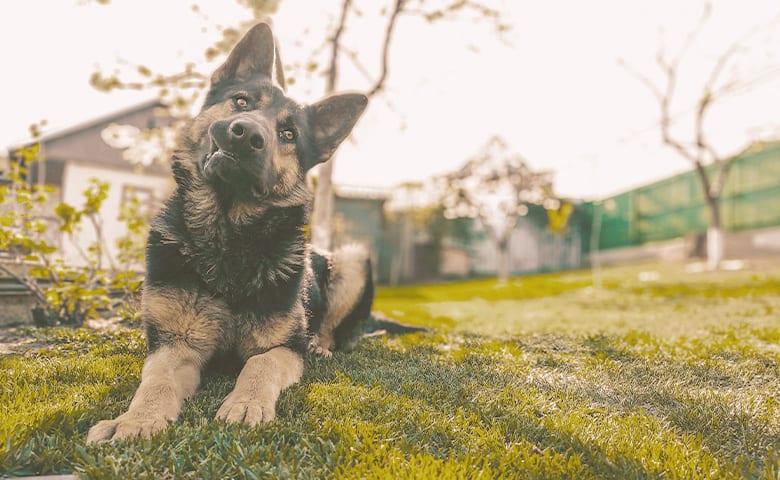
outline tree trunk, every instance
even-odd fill
[[[502,238],[497,245],[498,253],[497,274],[497,278],[499,286],[505,286],[508,282],[510,271],[510,257],[509,238]]]
[[[707,262],[707,266],[709,270],[717,270],[723,260],[725,250],[724,237],[724,233],[721,224],[719,198],[711,195],[707,195],[707,201],[711,217],[709,226],[707,230],[707,240],[706,244]]]
[[[326,249],[331,249],[331,229],[334,207],[332,184],[332,174],[335,157],[331,159],[320,167],[314,205],[314,216],[312,226],[312,241],[314,245]],[[325,94],[329,95],[335,93],[338,77],[338,63],[341,53],[340,41],[346,25],[347,19],[353,0],[342,0],[339,23],[329,42],[331,46],[331,55],[326,78]],[[405,0],[396,0],[392,12],[390,12],[382,47],[382,58],[380,75],[374,84],[366,93],[369,99],[382,90],[388,74],[388,53],[396,22],[404,8]]]
[[[312,235],[312,243],[316,246],[326,250],[331,250],[331,230],[334,206],[332,182],[333,165],[335,161],[335,155],[319,167],[314,203],[314,213],[311,225]],[[351,7],[352,0],[343,0],[340,13],[340,18],[337,28],[330,40],[331,48],[331,55],[326,77],[325,96],[335,93],[338,76],[338,63],[340,55],[340,40],[346,24],[347,15]]]
[[[334,201],[332,187],[332,176],[334,157],[321,165],[318,172],[314,203],[315,207],[311,227],[313,245],[326,250],[330,250],[331,246],[331,229],[333,213],[333,207]]]
[[[709,227],[707,231],[707,265],[709,270],[717,270],[720,266],[721,262],[723,261],[725,249],[724,240],[724,233],[722,228]]]

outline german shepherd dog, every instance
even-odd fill
[[[306,351],[329,357],[333,349],[349,349],[370,329],[385,328],[397,333],[420,330],[371,314],[374,291],[370,264],[365,250],[351,245],[331,253],[317,251],[307,245],[306,228],[312,198],[306,184],[305,173],[315,165],[327,161],[350,132],[368,103],[363,94],[335,94],[309,106],[299,105],[284,94],[284,78],[270,25],[262,22],[251,29],[234,48],[223,65],[214,72],[202,111],[183,128],[171,163],[177,187],[151,225],[146,254],[147,267],[141,308],[149,351],[142,372],[141,381],[127,412],[112,420],[101,420],[88,431],[88,443],[151,435],[178,418],[184,400],[196,392],[203,369],[235,364],[241,369],[234,388],[217,411],[215,418],[254,425],[272,420],[280,392],[301,379]]]

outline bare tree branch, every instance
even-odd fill
[[[663,142],[677,151],[684,157],[696,165],[700,164],[701,160],[697,155],[686,148],[682,142],[674,138],[671,132],[672,119],[671,114],[671,101],[674,95],[677,77],[677,70],[675,66],[667,71],[666,89],[661,98],[660,106],[661,112],[661,133]]]
[[[627,72],[633,76],[649,89],[659,102],[662,102],[663,95],[659,88],[655,84],[650,81],[648,77],[644,75],[624,60],[624,59],[620,58],[618,60],[618,65],[625,69]]]
[[[671,131],[673,121],[671,111],[671,103],[675,93],[679,66],[683,58],[701,32],[710,16],[712,7],[709,1],[705,6],[699,21],[692,31],[687,35],[683,45],[675,57],[668,61],[663,49],[659,50],[656,56],[656,61],[666,77],[665,87],[663,91],[647,77],[621,59],[619,64],[649,89],[659,102],[661,116],[660,123],[662,141],[696,166],[706,163],[707,155],[712,162],[719,163],[724,159],[705,138],[704,121],[711,105],[722,95],[736,87],[737,82],[729,82],[716,89],[715,86],[722,72],[733,56],[737,54],[741,48],[741,40],[734,43],[718,58],[703,88],[702,93],[697,102],[694,123],[695,147],[697,151],[693,151],[686,147],[684,143],[674,137]],[[748,36],[754,33],[754,28]]]
[[[336,81],[338,77],[338,62],[340,47],[340,40],[345,28],[346,24],[347,15],[352,3],[352,0],[344,0],[342,5],[340,18],[336,29],[330,40],[331,48],[331,57],[327,74],[326,94],[334,93],[335,89]]]
[[[388,55],[393,33],[398,16],[402,12],[406,0],[396,0],[388,21],[383,42],[381,66],[380,74],[373,86],[368,90],[367,95],[370,98],[380,91],[381,91],[384,86],[388,71]]]
[[[345,48],[341,48],[347,58],[351,61],[353,65],[363,76],[367,81],[373,81],[373,77],[366,67],[360,60],[358,55],[356,51]]]
[[[707,2],[704,6],[701,16],[698,23],[694,28],[686,37],[685,43],[684,43],[673,62],[675,70],[687,52],[695,42],[696,38],[697,38],[710,17],[712,10],[712,6],[711,2]]]
[[[46,295],[40,287],[37,282],[33,281],[26,275],[21,275],[0,262],[0,271],[4,272],[22,284],[35,296],[38,301],[45,304],[46,302]]]

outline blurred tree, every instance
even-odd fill
[[[381,39],[380,65],[375,76],[368,72],[359,59],[360,44],[346,45],[344,34],[352,24],[366,17],[361,9],[350,0],[342,0],[336,17],[337,21],[328,32],[325,41],[311,40],[312,50],[308,61],[285,63],[285,68],[295,70],[288,77],[288,84],[295,82],[297,78],[325,75],[325,95],[335,92],[338,88],[339,66],[348,61],[372,80],[365,93],[370,98],[382,93],[390,71],[389,53],[397,21],[403,16],[419,16],[429,23],[466,18],[490,23],[499,36],[510,29],[503,21],[500,11],[481,2],[469,0],[393,0],[381,9],[381,14],[385,19],[385,27],[377,32]],[[155,73],[142,64],[134,65],[125,62],[128,71],[106,75],[100,72],[93,72],[90,81],[95,88],[101,90],[154,88],[171,105],[182,110],[190,105],[207,85],[209,75],[199,71],[194,63],[187,63],[181,71],[167,74]],[[334,158],[318,168],[312,229],[312,242],[324,248],[329,248],[333,211],[332,174]],[[236,0],[251,11],[250,18],[221,30],[221,38],[205,51],[205,58],[210,61],[227,54],[243,33],[259,20],[276,12],[280,0]],[[139,140],[147,144],[158,139],[161,151],[170,141],[171,135],[163,135],[155,129],[139,132]],[[324,47],[329,49],[329,56],[324,67],[317,59]],[[207,19],[196,2],[192,7],[192,11]],[[128,73],[133,73],[134,79],[127,81]],[[167,158],[167,154],[161,154],[160,158]],[[370,42],[360,39],[361,44]],[[110,0],[99,0],[100,4]]]
[[[501,16],[499,11],[476,2],[463,0],[450,0],[446,2],[427,2],[440,4],[440,8],[425,10],[426,0],[394,0],[390,9],[385,9],[388,17],[382,43],[381,63],[379,72],[366,94],[369,99],[382,91],[389,73],[389,51],[398,18],[403,14],[420,15],[429,22],[435,22],[444,19],[452,18],[465,11],[476,12],[478,16],[493,22],[497,33],[505,32],[509,27],[500,21]],[[326,249],[330,248],[331,229],[333,212],[333,199],[332,176],[335,159],[333,158],[318,168],[315,198],[315,208],[312,225],[312,243]],[[335,93],[338,79],[338,67],[342,56],[357,63],[357,56],[355,52],[342,47],[342,35],[348,24],[348,14],[352,13],[360,17],[360,11],[353,6],[352,0],[343,0],[338,23],[330,39],[331,54],[327,69],[327,79],[325,94]]]
[[[631,66],[624,59],[619,59],[619,64],[640,81],[656,98],[660,112],[660,130],[662,142],[690,162],[695,168],[709,211],[709,226],[707,232],[706,251],[708,267],[712,270],[719,268],[724,256],[725,248],[720,201],[733,160],[749,148],[755,139],[750,140],[727,154],[718,151],[714,140],[706,134],[705,121],[715,105],[729,96],[743,94],[761,82],[780,72],[776,65],[749,79],[738,78],[736,64],[739,56],[746,53],[749,41],[763,30],[776,25],[780,19],[780,14],[776,15],[767,26],[755,26],[717,56],[697,97],[691,100],[693,129],[682,133],[673,130],[677,115],[672,110],[672,104],[677,95],[677,87],[681,80],[682,62],[711,17],[712,5],[708,2],[698,23],[688,34],[682,46],[675,56],[670,56],[662,45],[655,58],[664,78],[659,82],[654,82],[644,73]]]
[[[548,171],[537,172],[532,170],[520,155],[510,152],[504,140],[499,137],[492,137],[485,146],[460,169],[437,179],[437,188],[441,195],[440,200],[447,218],[467,217],[476,218],[484,228],[488,237],[494,244],[498,253],[498,278],[501,283],[505,283],[510,273],[510,238],[519,218],[528,214],[528,204],[537,204],[557,210],[559,202],[552,197],[552,172]]]

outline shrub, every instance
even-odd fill
[[[129,319],[135,316],[134,299],[141,285],[141,265],[147,222],[137,199],[124,206],[120,216],[126,228],[126,233],[117,240],[117,254],[115,259],[107,247],[101,210],[109,190],[109,183],[91,177],[88,187],[83,193],[83,205],[78,207],[62,202],[53,209],[53,218],[46,213],[49,195],[56,191],[53,187],[33,184],[27,178],[27,166],[39,160],[40,144],[17,149],[18,161],[12,162],[8,174],[9,184],[0,186],[0,249],[8,258],[8,262],[0,265],[0,269],[25,285],[37,300],[33,315],[36,324],[47,325],[65,324],[78,325],[107,311]],[[70,263],[63,254],[64,240],[70,242],[78,253],[79,261]],[[76,235],[85,229],[90,229],[95,239],[92,243],[82,246]],[[63,242],[53,241],[59,231]]]

